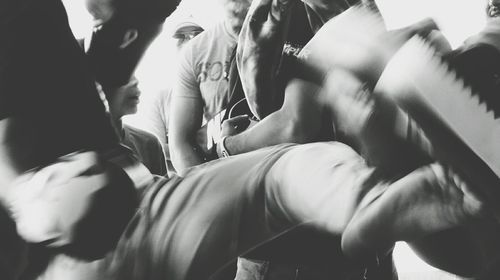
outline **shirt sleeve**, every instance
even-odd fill
[[[195,52],[193,42],[190,42],[182,53],[178,64],[177,73],[176,86],[174,87],[173,96],[171,97],[178,98],[178,97],[185,98],[202,99],[201,93],[199,87],[196,67],[195,63]]]

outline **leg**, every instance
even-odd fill
[[[466,267],[457,267],[449,264],[458,263],[457,258],[463,264],[464,254],[456,255],[455,250],[450,250],[449,244],[459,244],[466,251],[476,253],[466,256],[466,264],[475,267],[477,263],[477,251],[472,248],[468,250],[470,242],[469,237],[453,229],[459,226],[468,224],[481,216],[484,211],[484,205],[469,190],[466,184],[462,182],[455,176],[438,165],[424,167],[411,173],[393,184],[379,197],[363,201],[344,233],[342,241],[342,246],[345,253],[355,259],[362,259],[366,256],[372,255],[397,241],[406,241],[411,242],[419,248],[425,259],[429,260],[433,264],[456,273],[465,273],[471,270]],[[437,244],[436,240],[447,240]],[[434,244],[433,249],[428,245]]]

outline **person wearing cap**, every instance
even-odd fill
[[[251,1],[247,0],[220,0],[223,10],[223,19],[211,28],[206,30],[187,44],[183,51],[179,64],[176,82],[173,88],[169,127],[169,145],[173,164],[177,172],[181,174],[188,168],[202,163],[214,158],[210,151],[214,144],[220,138],[221,124],[229,98],[229,69],[236,45],[239,32]]]
[[[166,158],[168,174],[171,175],[175,173],[171,160],[168,142],[168,127],[170,116],[170,110],[172,86],[168,85],[166,89],[159,91],[154,98],[150,110],[147,111],[148,129],[159,138],[160,142],[162,143]],[[183,21],[176,26],[174,31],[172,37],[176,42],[176,53],[180,54],[186,43],[205,30],[201,26],[189,19]],[[173,68],[177,66],[172,65],[169,67]]]

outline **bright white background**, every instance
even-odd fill
[[[221,12],[216,0],[184,0],[177,11],[166,21],[163,32],[153,44],[141,64],[137,72],[143,94],[138,114],[127,119],[128,122],[147,129],[144,119],[146,109],[153,100],[153,96],[163,89],[168,88],[174,79],[176,57],[173,40],[171,38],[172,30],[179,22],[192,16],[196,22],[206,28],[221,18]],[[485,0],[376,0],[389,28],[398,28],[428,17],[434,18],[445,35],[454,47],[458,46],[469,36],[481,29],[484,24],[485,10],[484,11]],[[395,260],[401,280],[441,280],[460,279],[454,276],[443,273],[438,273],[436,269],[430,267],[418,259],[404,243],[396,245]],[[77,38],[82,37],[89,32],[91,24],[90,16],[86,12],[81,0],[63,0],[67,8],[71,26]]]

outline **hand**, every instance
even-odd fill
[[[223,122],[222,124],[221,133],[221,137],[230,136],[232,136],[240,133],[245,130],[253,123],[256,123],[247,115],[239,115],[241,116],[236,116],[228,119]]]
[[[96,152],[84,152],[71,154],[60,158],[58,162],[38,170],[30,171],[19,177],[10,188],[7,202],[17,226],[18,233],[27,241],[37,243],[51,241],[53,246],[60,246],[68,244],[73,225],[87,212],[93,192],[109,184],[110,180],[109,175],[100,163]]]

